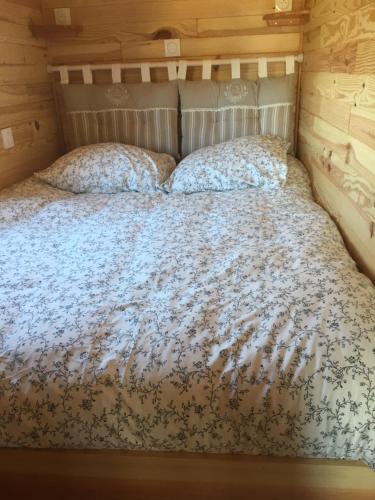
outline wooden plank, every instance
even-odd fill
[[[263,15],[253,16],[226,17],[203,19],[198,19],[197,24],[198,37],[208,37],[244,35],[267,34],[300,32],[300,28],[292,26],[285,26],[269,28],[263,18]]]
[[[55,106],[51,95],[49,100],[41,101],[37,101],[26,105],[22,104],[5,107],[0,108],[0,128],[4,128],[33,120],[39,120],[46,116],[55,116]]]
[[[246,36],[220,37],[205,38],[204,40],[198,38],[184,39],[181,42],[181,57],[198,57],[236,55],[245,55],[253,53],[259,53],[259,49],[263,53],[276,53],[281,46],[287,52],[292,52],[297,53],[299,48],[299,39],[300,35],[297,33],[289,34],[263,35]],[[164,57],[164,44],[162,40],[124,44],[122,47],[122,56],[124,60],[136,60],[159,59]]]
[[[34,141],[30,143],[23,143],[18,147],[0,154],[0,189],[8,185],[19,181],[29,176],[36,171],[45,168],[53,162],[58,157],[60,145],[58,137],[54,136],[45,141]]]
[[[372,3],[373,0],[324,0],[315,2],[310,7],[308,4],[307,8],[310,8],[310,22],[305,26],[305,31],[309,31],[324,24],[335,20],[339,17],[361,8],[362,7]]]
[[[350,135],[356,138],[364,143],[374,150],[374,158],[375,156],[375,107],[368,108],[364,108],[360,106],[356,106],[352,111],[350,116],[349,131]],[[375,168],[374,170],[374,176],[375,174]]]
[[[316,168],[323,172],[329,180],[335,185],[336,189],[342,192],[353,204],[358,217],[360,217],[367,221],[367,228],[373,222],[375,222],[375,210],[374,206],[375,186],[375,176],[371,179],[370,175],[362,176],[360,170],[341,158],[340,155],[331,150],[325,149],[320,147],[321,138],[318,137],[302,124],[299,129],[301,149],[303,144],[308,144],[313,150],[316,161],[313,165],[309,164],[306,166]]]
[[[303,162],[311,168],[315,195],[320,204],[329,212],[341,231],[350,252],[362,271],[373,280],[375,280],[375,238],[371,237],[373,227],[372,223],[358,213],[357,206],[342,190],[338,189],[335,183],[330,181],[325,173],[316,166],[319,165],[319,158],[314,155],[309,148],[309,143],[305,143],[300,139],[299,155]]]
[[[322,25],[320,32],[320,47],[326,47],[356,41],[366,40],[374,37],[375,29],[375,4],[373,3],[360,9],[352,11],[344,15],[337,18],[333,21]]]
[[[375,173],[373,167],[373,151],[369,146],[347,134],[320,118],[302,109],[301,116],[301,127],[306,127],[309,132],[311,141],[314,136],[320,145],[321,150],[327,153],[333,152],[337,154],[344,162],[353,167],[359,172],[361,176],[366,178],[369,182],[374,183],[374,179]]]
[[[122,57],[121,52],[121,47],[120,43],[86,44],[70,44],[54,44],[49,47],[48,57],[50,64],[55,64],[55,65],[71,63],[71,64],[86,63],[115,62],[120,61]],[[163,41],[157,41],[158,43],[163,44]]]
[[[28,26],[32,22],[38,23],[42,22],[42,14],[40,8],[40,6],[36,7],[36,3],[26,4],[19,3],[13,0],[0,0],[0,4],[1,20],[5,22],[5,21],[18,24],[22,24]]]
[[[107,24],[103,23],[90,25],[83,24],[81,32],[75,36],[64,35],[64,39],[62,43],[110,43],[149,40],[153,40],[157,32],[162,29],[167,29],[172,32],[173,38],[181,38],[197,36],[197,19],[174,20],[166,19],[162,21],[145,20],[131,23],[124,19],[115,23]],[[52,23],[54,19],[48,19],[48,23]]]
[[[0,42],[0,65],[23,64],[35,64],[46,65],[47,59],[46,50],[42,47],[37,47],[29,45],[13,43]]]
[[[306,500],[316,498],[320,500],[369,500],[375,488],[375,475],[366,467],[358,463],[333,460],[318,460],[226,455],[174,453],[131,453],[111,451],[97,451],[3,450],[0,456],[2,491],[18,492],[22,498],[27,491],[27,498],[104,498],[110,500],[121,498],[132,498],[161,500],[180,499],[217,500],[258,498],[264,500],[283,498]]]
[[[12,127],[15,144],[14,148],[5,151],[0,143],[0,188],[19,180],[31,174],[34,170],[44,167],[59,154],[59,144],[57,138],[57,128],[54,104],[52,100],[51,86],[47,72],[47,53],[45,40],[33,38],[29,28],[31,22],[39,24],[42,20],[41,9],[39,0],[0,0],[0,128]]]
[[[368,41],[343,45],[338,45],[331,48],[326,48],[310,51],[305,54],[303,65],[304,71],[313,72],[330,72],[341,73],[372,73],[375,62],[375,53],[374,55],[375,40],[368,40]]]
[[[2,20],[0,16],[0,43],[4,42],[45,47],[47,42],[44,40],[37,40],[33,37],[30,29],[28,25],[14,23]]]
[[[19,85],[0,85],[0,109],[2,110],[2,114],[5,114],[4,108],[11,110],[13,106],[24,105],[51,99],[51,86],[49,82],[42,83]]]
[[[226,0],[206,0],[202,2],[198,0],[189,0],[189,2],[170,0],[161,0],[154,2],[147,0],[43,0],[42,5],[45,10],[57,7],[70,7],[76,9],[86,9],[93,11],[98,7],[104,10],[113,10],[118,13],[121,8],[123,13],[127,13],[130,21],[141,19],[146,14],[155,19],[159,16],[167,18],[169,13],[175,17],[184,18],[191,17],[192,11],[198,18],[222,17],[234,15],[244,15],[261,14],[267,11],[273,12],[274,4],[274,0],[240,0],[231,3]],[[303,10],[304,0],[293,0],[293,10]],[[190,15],[186,15],[190,10]]]
[[[16,148],[21,144],[28,143],[32,143],[39,140],[53,139],[57,134],[57,123],[54,115],[45,115],[34,120],[17,124],[13,124],[12,129]],[[1,140],[0,143],[0,154],[6,151],[3,147]]]
[[[368,40],[363,42],[358,43],[356,54],[356,59],[354,67],[354,73],[370,73],[374,74],[375,62],[375,40]]]
[[[313,173],[315,189],[325,206],[337,221],[353,254],[369,276],[375,280],[375,172],[374,168],[375,146],[375,72],[375,5],[373,0],[329,0],[311,1],[307,3],[311,8],[311,21],[305,27],[304,44],[306,51],[303,65],[302,104],[302,115],[299,138],[299,154]]]
[[[349,125],[351,109],[351,105],[347,103],[333,99],[327,98],[306,90],[304,83],[305,79],[302,80],[302,91],[301,108],[323,119],[337,128],[345,132],[349,132]]]
[[[0,85],[11,85],[24,84],[26,81],[30,84],[40,83],[49,81],[49,77],[46,65],[26,65],[23,64],[19,65],[0,65]]]

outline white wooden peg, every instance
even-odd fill
[[[232,79],[237,79],[241,78],[240,64],[240,59],[233,59],[231,62],[231,67]]]
[[[211,60],[205,60],[204,62],[203,60],[202,79],[205,80],[211,80],[212,74],[212,64]]]
[[[296,73],[295,72],[295,56],[287,56],[286,59],[286,73],[287,75]]]
[[[170,81],[177,80],[177,67],[176,62],[172,61],[168,62],[168,77]]]
[[[92,84],[93,82],[93,76],[92,71],[89,65],[85,65],[83,66],[82,67],[82,71],[84,84]]]
[[[178,79],[186,80],[187,74],[187,61],[180,61],[178,67]]]
[[[260,58],[258,62],[258,74],[260,78],[266,78],[268,75],[268,66],[267,59],[265,58]]]
[[[68,70],[66,66],[62,66],[64,67],[60,67],[59,71],[60,73],[60,82],[63,84],[69,84],[69,74]]]
[[[146,63],[142,63],[141,66],[141,72],[142,82],[151,82],[150,66]]]
[[[113,64],[111,68],[112,74],[112,81],[114,84],[117,83],[121,83],[122,78],[121,77],[121,68],[120,64]]]

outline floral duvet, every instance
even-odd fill
[[[106,448],[285,455],[303,457],[339,457],[362,460],[375,467],[375,290],[370,281],[357,271],[332,220],[313,202],[305,170],[297,161],[291,159],[286,187],[272,191],[258,189],[190,194],[136,193],[74,195],[48,186],[33,178],[0,193],[0,447]]]

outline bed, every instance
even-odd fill
[[[302,164],[290,155],[287,182],[279,189],[237,189],[188,193],[168,192],[100,194],[75,194],[49,186],[35,176],[0,193],[0,479],[4,496],[36,498],[176,499],[281,498],[318,500],[373,499],[375,487],[375,395],[375,292],[372,282],[358,272],[331,217],[313,201],[309,178]],[[54,86],[66,151],[100,142],[122,143],[193,159],[187,162],[188,184],[203,181],[194,151],[243,136],[276,136],[296,145],[301,55],[247,59],[49,67],[61,79]],[[258,81],[240,80],[242,64],[258,65]],[[121,84],[123,70],[141,69],[142,83]],[[212,69],[230,65],[232,80],[211,81]],[[150,83],[150,69],[167,69],[169,83]],[[285,63],[285,75],[268,79],[267,64]],[[202,81],[184,81],[196,67],[202,67]],[[230,181],[231,161],[220,173]],[[122,176],[115,163],[113,179]],[[171,173],[166,160],[162,171]]]
[[[301,163],[290,156],[287,186],[274,192],[257,189],[191,194],[73,194],[50,187],[33,178],[0,193],[0,333],[0,447],[127,450],[224,453],[300,457],[347,458],[375,466],[375,293],[372,283],[356,269],[332,220],[312,199],[308,177]]]

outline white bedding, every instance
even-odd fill
[[[46,186],[33,178],[0,194],[0,446],[177,450],[361,459],[375,467],[375,290],[371,282],[357,271],[331,218],[313,202],[304,168],[291,159],[288,184],[277,192],[251,189],[221,193],[156,194],[75,195]]]

